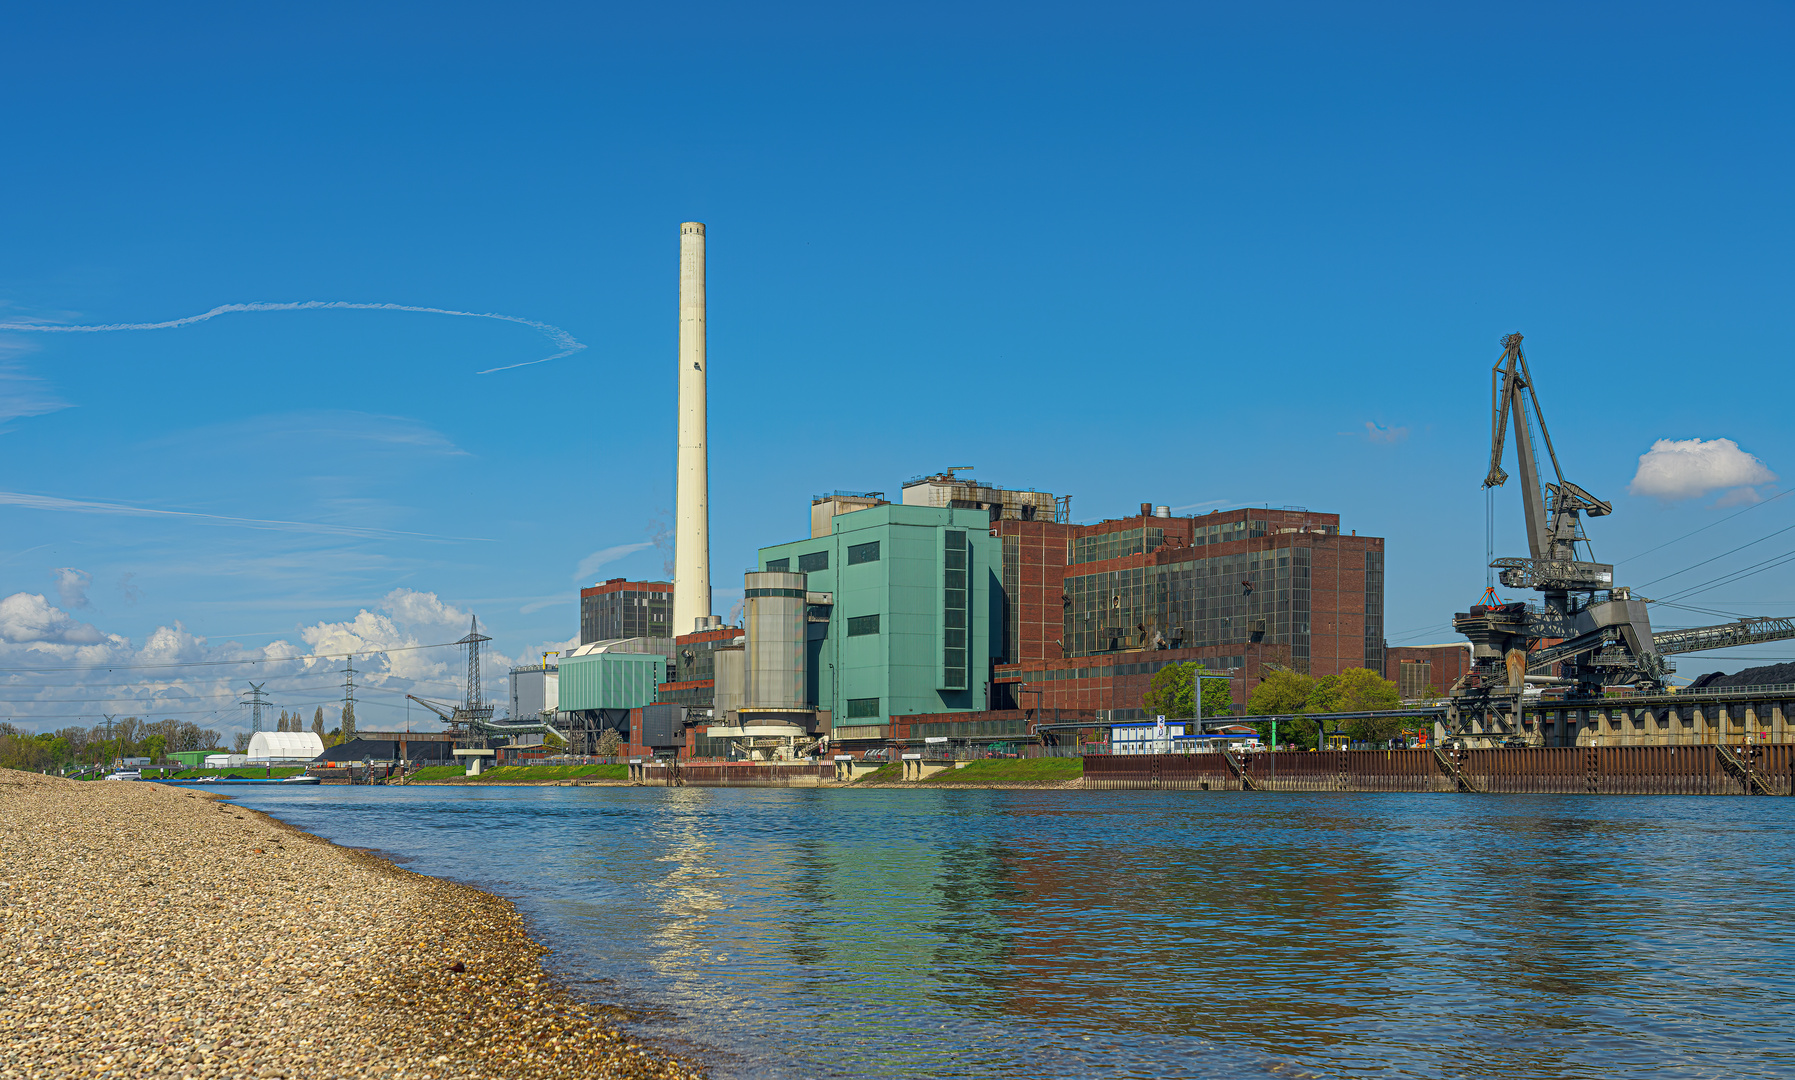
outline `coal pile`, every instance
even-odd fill
[[[1783,663],[1746,669],[1733,674],[1716,672],[1703,675],[1694,680],[1687,689],[1746,687],[1786,684],[1795,684],[1795,663]]]

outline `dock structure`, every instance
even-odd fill
[[[1795,795],[1795,744],[1770,744],[1547,747],[1449,750],[1437,747],[1380,751],[1284,751],[1231,755],[1216,753],[1141,755],[1096,755],[1084,757],[1084,787],[1094,789],[1228,790],[1266,792],[1387,792],[1500,794]]]
[[[1795,708],[1795,684],[1711,688],[1602,698],[1524,700],[1517,705],[1511,695],[1456,699],[1441,723],[1445,737],[1477,749],[1519,742],[1535,747],[1670,747],[1787,745],[1795,742],[1789,719]]]

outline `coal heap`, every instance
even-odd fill
[[[1698,676],[1687,689],[1760,686],[1784,684],[1795,684],[1795,663],[1784,663],[1746,669],[1734,674],[1716,672]]]

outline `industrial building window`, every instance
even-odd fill
[[[1365,667],[1383,674],[1385,663],[1384,622],[1384,603],[1385,581],[1383,552],[1374,550],[1365,552],[1364,603],[1364,641]]]
[[[827,570],[829,565],[829,554],[827,550],[823,551],[800,554],[798,566],[799,571],[806,573]]]
[[[790,562],[789,557],[775,560],[769,560],[766,565],[766,572],[789,572],[790,566]]]
[[[856,636],[877,635],[880,631],[880,616],[876,614],[848,618],[847,631],[848,636]]]
[[[867,698],[847,699],[845,715],[848,718],[860,718],[877,717],[881,715],[879,697]]]
[[[847,550],[847,564],[852,565],[880,561],[880,545],[878,541],[872,542],[849,546]]]
[[[946,689],[965,689],[967,678],[968,553],[965,531],[946,531],[945,536],[943,617],[944,652],[942,686]]]

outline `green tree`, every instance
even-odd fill
[[[1169,719],[1193,718],[1197,715],[1194,685],[1199,675],[1209,674],[1201,664],[1195,661],[1169,664],[1154,675],[1142,701],[1144,710],[1151,716],[1163,715]],[[1233,710],[1229,679],[1202,679],[1202,714],[1205,718],[1230,714]]]
[[[153,764],[162,761],[166,748],[166,739],[162,734],[156,733],[149,736],[144,742],[145,756],[148,756]]]
[[[325,731],[324,726],[324,718],[321,704],[316,708],[313,719],[311,729],[314,734],[318,735],[321,741],[323,740]]]
[[[343,742],[348,742],[356,738],[356,718],[352,702],[346,702],[341,713],[341,737]]]
[[[1248,696],[1247,712],[1252,715],[1286,715],[1311,711],[1311,700],[1316,691],[1317,679],[1289,669],[1277,669],[1266,674]],[[1313,747],[1317,744],[1318,724],[1309,720],[1286,720],[1279,723],[1275,734],[1279,743],[1288,743],[1301,748]],[[1257,725],[1262,738],[1269,740],[1273,737],[1272,724],[1267,721]]]
[[[1336,675],[1319,680],[1311,700],[1310,712],[1358,712],[1395,710],[1401,707],[1400,693],[1395,683],[1367,668],[1349,668]],[[1347,721],[1339,728],[1356,741],[1384,741],[1400,733],[1406,722],[1403,718],[1372,718]]]

